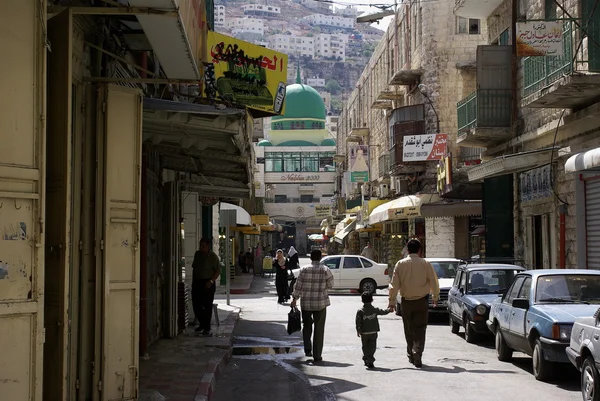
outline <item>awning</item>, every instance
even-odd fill
[[[421,216],[420,211],[422,205],[428,203],[440,201],[439,195],[435,194],[422,194],[420,195],[410,195],[395,199],[375,208],[370,215],[368,221],[370,225],[372,225],[386,221],[413,218]]]
[[[312,235],[308,235],[308,239],[312,241],[323,241],[327,239],[326,236],[325,236],[321,234],[310,234]]]
[[[576,154],[572,156],[566,161],[565,166],[565,173],[573,173],[582,171],[587,170],[600,170],[600,148],[597,148]]]
[[[336,234],[344,230],[347,225],[348,227],[348,225],[356,220],[356,217],[346,217],[336,225],[335,232]]]
[[[479,181],[485,179],[519,172],[533,169],[550,163],[552,154],[558,148],[547,148],[524,152],[498,157],[474,167],[468,171],[468,177],[469,181]]]
[[[359,226],[357,223],[357,226],[356,231],[360,233],[378,232],[382,231],[383,227],[383,225],[382,224],[368,225],[364,226],[364,225]]]
[[[341,244],[342,244],[347,235],[355,229],[356,224],[356,220],[354,220],[348,225],[340,232],[336,233],[334,237],[335,241]]]
[[[221,202],[220,207],[221,210],[236,210],[236,222],[238,226],[252,226],[252,222],[250,214],[240,206],[235,205],[227,203]]]
[[[477,216],[482,215],[482,201],[458,201],[456,202],[442,202],[426,204],[421,207],[421,216],[426,218],[439,217]]]
[[[479,225],[481,226],[477,226],[471,233],[471,235],[478,236],[485,235],[486,231],[486,229],[484,225]]]

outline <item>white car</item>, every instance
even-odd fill
[[[361,292],[369,291],[374,292],[378,289],[382,289],[387,287],[389,282],[389,278],[387,270],[387,264],[378,263],[362,256],[354,255],[331,255],[323,258],[321,262],[329,268],[334,278],[334,282],[333,289],[345,289],[358,290]],[[300,269],[295,269],[292,272],[297,279]]]
[[[464,263],[461,259],[451,258],[426,258],[424,259],[431,263],[438,277],[438,281],[440,289],[440,296],[436,307],[434,307],[430,296],[429,303],[429,308],[430,312],[439,313],[447,313],[448,294],[452,286],[457,273],[459,264]],[[401,295],[398,293],[396,309],[396,314],[401,317]]]

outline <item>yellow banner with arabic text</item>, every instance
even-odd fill
[[[244,41],[225,35],[209,31],[207,41],[208,63],[205,67],[205,96],[210,99],[225,101],[235,105],[242,105],[258,112],[252,114],[258,117],[283,114],[286,89],[287,71],[287,55]]]

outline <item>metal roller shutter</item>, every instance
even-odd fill
[[[586,206],[586,234],[587,256],[587,269],[600,269],[600,179],[592,179],[585,182]]]

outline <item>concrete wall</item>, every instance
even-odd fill
[[[425,230],[426,242],[425,246],[426,252],[426,256],[431,258],[438,257],[455,257],[455,230],[454,217],[447,217],[445,218],[429,218],[425,219]]]

